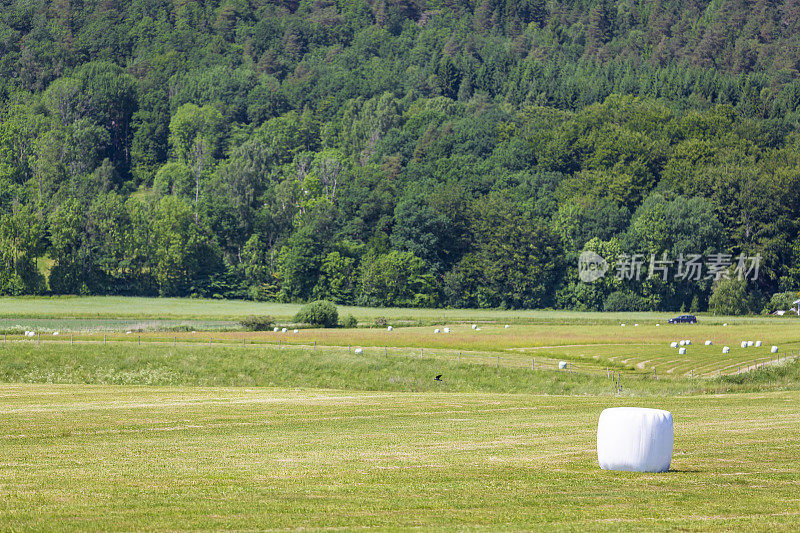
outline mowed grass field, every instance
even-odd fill
[[[800,516],[800,396],[798,392],[649,399],[485,393],[408,393],[278,389],[38,385],[1,385],[0,394],[0,437],[3,453],[0,471],[0,530],[92,530],[297,529],[542,530],[686,529],[691,530],[795,530]],[[670,473],[646,474],[601,471],[596,464],[596,421],[602,409],[620,404],[670,409],[675,415],[675,451]]]
[[[0,530],[27,531],[58,530],[442,530],[795,530],[800,520],[800,324],[796,318],[701,316],[699,325],[668,326],[663,315],[455,310],[451,311],[363,309],[356,316],[363,325],[385,315],[397,328],[300,329],[295,334],[290,322],[296,306],[232,302],[106,298],[2,299],[0,350]],[[671,471],[662,475],[600,471],[596,458],[596,424],[602,409],[621,405],[663,408],[674,412],[675,449]],[[243,332],[235,323],[238,314],[274,314],[288,332]],[[668,342],[692,339],[683,357]],[[739,348],[741,340],[762,340],[763,348]],[[35,338],[22,337],[18,327],[37,329]],[[559,361],[568,361],[570,370],[555,370]],[[778,344],[780,363],[768,350]],[[433,333],[447,325],[451,333]]]

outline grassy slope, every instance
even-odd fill
[[[662,399],[629,399],[464,393],[376,393],[273,389],[175,388],[42,385],[4,385],[0,387],[0,431],[3,453],[0,475],[0,530],[20,530],[284,528],[418,528],[434,530],[509,530],[528,529],[617,530],[623,528],[723,530],[751,528],[755,530],[795,529],[800,511],[797,472],[800,466],[800,392]],[[622,404],[667,408],[675,414],[676,438],[672,472],[658,475],[600,471],[595,460],[596,421],[601,409]]]
[[[288,322],[300,308],[300,304],[265,303],[242,301],[166,298],[112,297],[46,297],[14,298],[0,298],[0,318],[48,318],[166,319],[233,320],[255,314],[267,314]],[[396,321],[405,320],[439,323],[458,321],[557,322],[566,320],[580,323],[641,322],[664,322],[676,313],[611,313],[538,310],[432,309],[372,308],[339,306],[340,315],[352,314],[361,321],[371,323],[375,317],[384,316]],[[777,321],[792,321],[792,317],[716,317],[708,316],[703,319],[710,323],[773,323]]]

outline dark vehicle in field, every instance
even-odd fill
[[[697,318],[693,315],[682,315],[677,317],[669,319],[667,323],[672,324],[686,323],[693,324],[697,323]]]

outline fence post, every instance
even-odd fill
[[[72,346],[73,342],[73,336],[71,333],[70,339],[70,343]]]
[[[654,366],[654,374],[656,381],[657,379],[658,381],[657,370]]]
[[[137,335],[137,345],[140,345],[141,343],[141,339],[140,335]]]
[[[107,336],[104,332],[104,338],[103,343],[106,344],[106,336]]]
[[[389,347],[385,346],[385,354],[383,355],[388,356],[388,348]]]
[[[531,363],[531,370],[535,370],[535,360],[536,359],[532,358]]]
[[[500,358],[498,354],[497,356],[496,365],[497,368],[499,368],[499,362]]]
[[[246,340],[244,338],[243,340],[243,347],[244,349],[245,345]]]
[[[173,339],[173,347],[177,346],[176,345],[176,336],[174,336]]]
[[[279,339],[279,350],[281,347],[281,339]]]
[[[210,336],[209,341],[209,347],[210,349],[212,343],[212,339]]]
[[[458,357],[458,362],[460,365],[461,361],[461,352],[459,352]]]
[[[40,344],[40,333],[37,333],[37,344]]]

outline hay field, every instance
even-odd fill
[[[294,529],[550,530],[689,529],[696,530],[795,530],[800,512],[800,396],[799,392],[648,399],[461,393],[404,393],[319,390],[49,385],[1,385],[0,394],[0,436],[3,452],[0,478],[0,530],[81,530]],[[595,460],[596,419],[603,408],[622,404],[666,408],[675,413],[676,439],[671,473],[659,475],[600,471]]]

